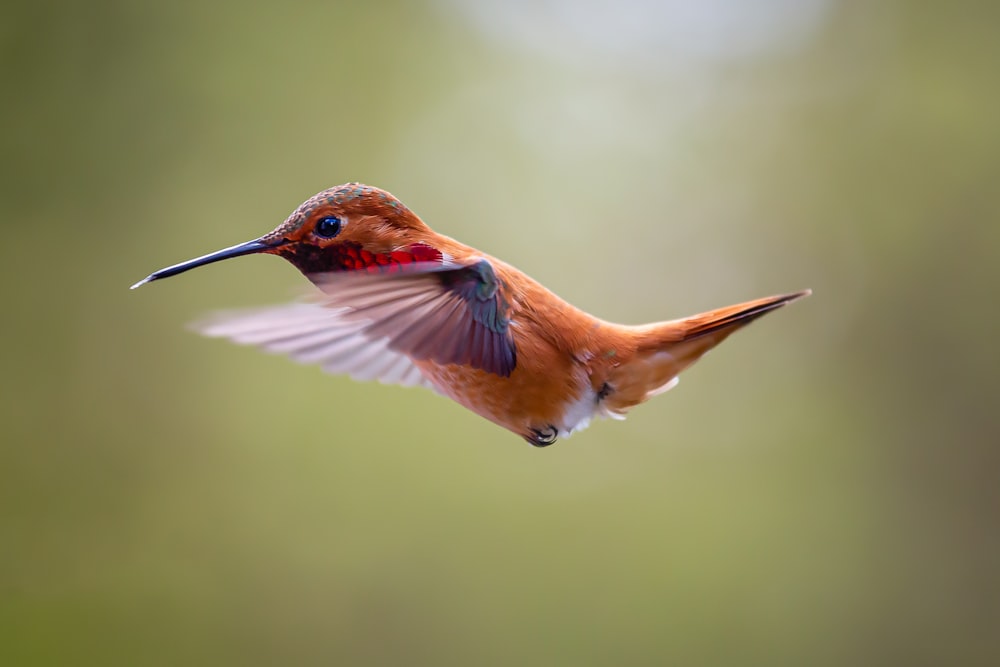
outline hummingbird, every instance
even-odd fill
[[[622,420],[630,409],[676,386],[680,373],[737,330],[765,314],[810,294],[809,290],[757,299],[679,319],[640,325],[621,325],[602,320],[574,307],[513,266],[434,231],[398,199],[380,188],[349,182],[320,192],[302,203],[280,226],[259,238],[156,271],[131,287],[136,287],[218,261],[251,254],[279,255],[296,267],[317,288],[311,299],[278,306],[220,314],[195,326],[202,334],[253,345],[360,380],[429,388],[541,448],[586,427],[596,416]]]

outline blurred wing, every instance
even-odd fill
[[[299,362],[320,364],[328,372],[348,375],[359,380],[378,380],[384,383],[433,387],[416,366],[414,360],[467,365],[506,377],[516,366],[516,353],[509,329],[508,308],[491,265],[485,259],[468,266],[443,269],[438,265],[412,265],[406,273],[384,274],[341,272],[309,276],[324,292],[318,303],[299,303],[258,310],[223,314],[194,327],[207,336],[225,337],[242,344],[255,344],[271,352],[287,354]]]
[[[389,348],[417,360],[470,366],[504,377],[512,373],[516,364],[516,351],[509,327],[509,306],[500,288],[500,282],[489,262],[484,259],[468,265],[446,268],[437,265],[417,264],[400,273],[371,275],[352,272],[337,272],[309,276],[323,291],[325,305],[346,310],[345,319],[366,322],[365,334],[374,338],[386,337]]]
[[[220,313],[208,320],[194,325],[196,330],[207,336],[228,338],[239,344],[257,345],[269,352],[285,354],[301,363],[321,365],[324,371],[336,374],[346,374],[357,380],[377,380],[383,383],[434,388],[408,356],[389,348],[386,339],[373,339],[364,333],[365,323],[347,319],[345,309],[332,309],[318,303],[295,303],[270,308]]]

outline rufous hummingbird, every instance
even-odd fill
[[[574,307],[511,265],[431,230],[421,219],[387,191],[352,182],[320,192],[303,203],[275,230],[257,239],[157,271],[132,288],[223,259],[258,253],[278,255],[293,263],[320,291],[313,301],[222,315],[197,327],[203,334],[254,345],[358,379],[430,388],[541,448],[586,427],[594,416],[622,419],[629,409],[675,386],[681,372],[735,331],[762,315],[809,294],[809,290],[754,300],[677,320],[634,326],[608,323]]]

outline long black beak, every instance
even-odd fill
[[[265,242],[259,239],[230,247],[184,262],[161,269],[132,285],[131,290],[153,281],[173,276],[201,266],[227,259],[261,252],[273,248],[278,244]]]

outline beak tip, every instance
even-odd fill
[[[265,243],[259,239],[234,246],[197,258],[158,270],[129,287],[133,290],[149,282],[177,275],[194,268],[222,260],[245,255],[258,253],[274,247],[274,243]]]

